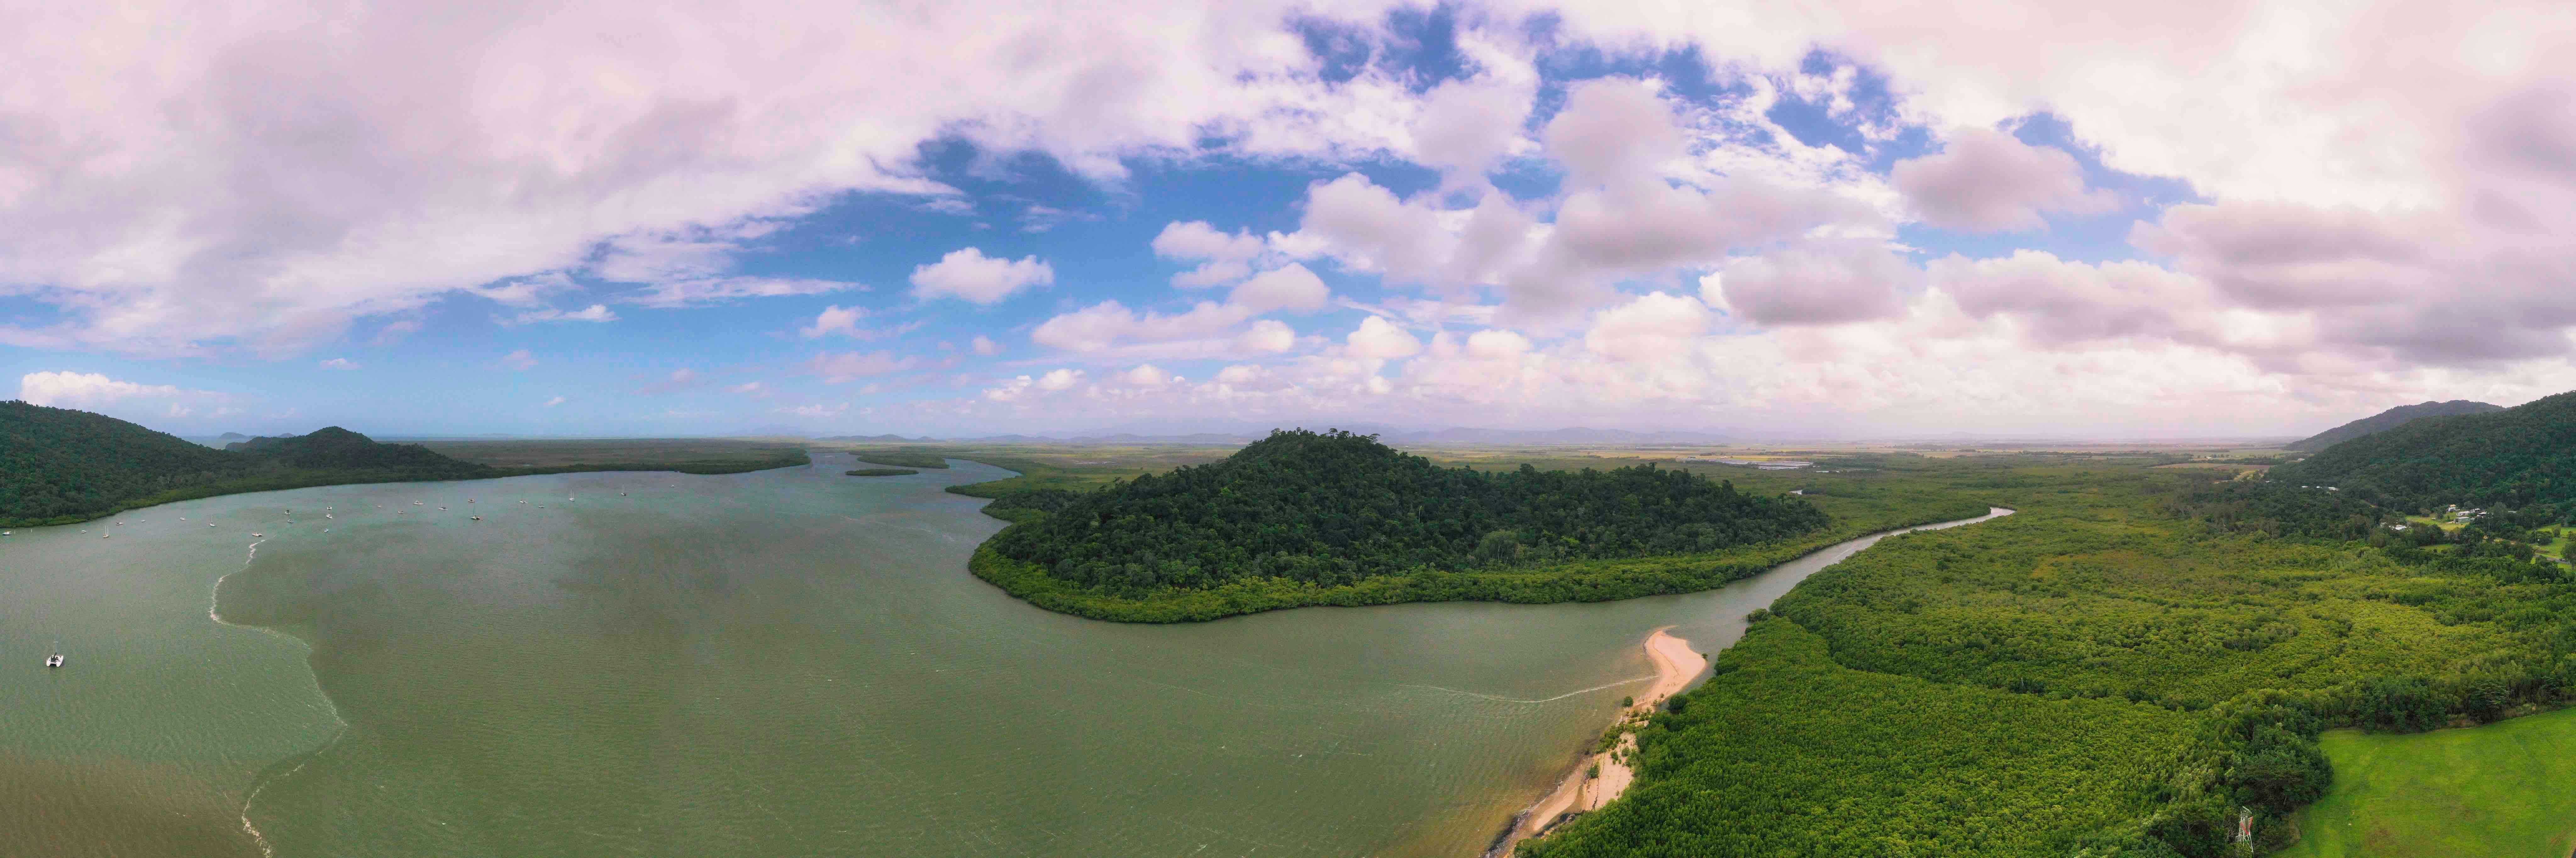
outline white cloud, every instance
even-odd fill
[[[543,407],[551,408],[564,404],[567,400],[565,396],[558,395],[552,397],[543,403]]]
[[[1241,231],[1231,234],[1220,232],[1204,221],[1175,222],[1168,223],[1150,244],[1157,255],[1171,259],[1248,261],[1264,251],[1264,240]]]
[[[1229,295],[1230,302],[1255,313],[1281,309],[1316,309],[1327,305],[1330,300],[1329,290],[1319,278],[1301,264],[1291,263],[1285,267],[1261,273],[1235,287]]]
[[[1422,344],[1416,337],[1377,316],[1371,316],[1364,319],[1346,338],[1346,350],[1352,356],[1364,359],[1386,360],[1406,358],[1422,351]]]
[[[336,357],[320,362],[319,367],[326,370],[354,370],[359,369],[360,365],[345,358]]]
[[[1593,353],[1623,362],[1648,362],[1665,361],[1690,354],[1698,338],[1708,330],[1711,321],[1709,311],[1700,301],[1688,296],[1678,296],[1656,291],[1596,314],[1591,328],[1584,334],[1583,343]]]
[[[1730,310],[1753,322],[1768,325],[1836,324],[1891,317],[1902,311],[1903,294],[1920,281],[1919,271],[1877,242],[1864,240],[1810,242],[1728,262],[1722,272],[1723,299]]]
[[[1284,323],[1276,320],[1262,319],[1254,322],[1233,339],[1231,352],[1242,354],[1285,353],[1296,345],[1296,337],[1294,330]]]
[[[172,385],[147,385],[112,379],[101,374],[65,372],[37,372],[23,375],[18,398],[34,405],[73,408],[89,408],[137,397],[162,398],[179,396],[182,390]]]
[[[800,329],[799,333],[803,338],[812,339],[835,333],[845,336],[851,336],[857,333],[857,322],[867,314],[866,310],[857,307],[845,308],[833,305],[820,312],[812,324]]]
[[[981,305],[994,304],[1025,288],[1052,284],[1054,277],[1052,266],[1034,256],[1014,260],[985,257],[979,248],[969,247],[949,253],[936,263],[916,267],[911,277],[915,296],[923,298],[955,297]]]
[[[2116,199],[2106,192],[2086,193],[2084,176],[2075,160],[2061,149],[2029,146],[2009,134],[1982,128],[1954,129],[1943,152],[1896,163],[1889,181],[1902,192],[1927,224],[1947,229],[1980,232],[2036,230],[2044,225],[2043,211],[2098,212],[2116,205]]]
[[[1001,346],[993,340],[979,333],[971,339],[971,351],[980,356],[990,356],[998,354],[1001,350]]]
[[[444,294],[552,271],[648,284],[633,300],[656,306],[851,287],[771,279],[639,280],[621,263],[584,271],[605,242],[670,234],[707,246],[693,270],[758,246],[750,235],[693,233],[804,215],[853,191],[896,194],[954,209],[957,193],[917,174],[921,143],[954,134],[989,152],[1040,151],[1088,178],[1119,178],[1126,154],[1191,152],[1221,133],[1220,151],[1252,158],[1398,151],[1415,98],[1404,81],[1377,71],[1328,82],[1290,25],[1307,14],[1344,14],[1271,0],[1179,11],[1157,3],[1092,8],[1078,16],[1041,2],[924,9],[852,25],[845,12],[771,1],[733,10],[726,20],[763,22],[761,27],[722,26],[698,7],[652,0],[607,11],[577,2],[543,2],[525,14],[460,19],[432,6],[386,7],[359,17],[259,0],[186,7],[184,32],[156,30],[180,8],[59,6],[15,18],[0,47],[26,74],[9,98],[13,144],[0,154],[0,221],[23,225],[0,258],[0,283],[38,284],[68,319],[10,333],[13,341],[166,353],[238,344],[291,349],[327,341],[353,319],[416,309]],[[505,284],[491,298],[525,308],[538,300]],[[279,41],[277,32],[327,32],[329,40]],[[1349,21],[1376,21],[1377,9],[1353,8]]]
[[[536,323],[577,321],[584,322],[608,322],[617,320],[618,316],[603,304],[593,304],[588,307],[577,311],[566,311],[552,308],[523,312],[513,317],[499,320],[505,325],[523,325]]]
[[[1127,386],[1149,388],[1158,388],[1179,381],[1179,378],[1151,364],[1144,364],[1113,376],[1113,381]]]
[[[748,396],[755,398],[768,398],[774,393],[761,382],[754,381],[728,387],[726,391],[731,393]]]
[[[1241,305],[1201,302],[1188,311],[1175,315],[1148,312],[1140,314],[1113,300],[1054,317],[1035,328],[1030,339],[1038,344],[1074,352],[1105,351],[1125,339],[1158,342],[1210,336],[1248,319],[1254,313]]]
[[[498,364],[503,367],[514,370],[523,371],[530,369],[537,365],[538,361],[528,349],[519,349],[505,355],[499,359]]]

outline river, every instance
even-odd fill
[[[189,501],[71,527],[19,529],[0,548],[0,758],[0,854],[368,856],[928,855],[941,856],[1470,856],[1556,778],[1650,671],[1636,642],[1659,625],[1711,652],[1741,636],[1743,615],[1858,547],[1857,540],[1717,591],[1610,603],[1533,606],[1466,603],[1296,610],[1181,626],[1112,625],[1047,613],[1012,599],[964,572],[971,548],[1003,525],[943,487],[1007,474],[964,461],[909,477],[851,478],[839,463],[735,475],[579,474],[449,483],[330,487]],[[39,661],[57,636],[70,664],[47,672]]]

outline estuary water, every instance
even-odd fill
[[[1448,604],[1297,610],[1181,626],[1112,625],[1044,612],[1004,595],[964,571],[973,547],[1003,525],[942,487],[1008,475],[975,462],[905,477],[847,478],[847,456],[818,453],[816,466],[737,475],[579,474],[449,483],[330,487],[192,501],[0,538],[0,854],[366,856],[1475,856],[1515,813],[1546,790],[1651,671],[1637,643],[1660,625],[1712,652],[1741,635],[1742,616],[1856,547],[1850,544],[1718,591],[1596,605]],[[70,663],[50,672],[40,662],[57,637]]]

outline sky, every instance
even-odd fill
[[[2513,405],[2576,387],[2576,18],[2559,3],[2165,3],[2068,6],[2045,2],[1524,2],[930,3],[420,2],[146,2],[28,6],[0,39],[12,73],[0,78],[0,396],[102,412],[182,435],[301,432],[332,424],[380,435],[700,435],[785,427],[816,434],[968,435],[1291,425],[1677,428],[1860,439],[1949,433],[2127,438],[2300,436],[2398,404],[2464,398]]]

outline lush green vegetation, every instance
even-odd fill
[[[2339,775],[2334,790],[2299,816],[2300,844],[2282,854],[2294,858],[2330,858],[2472,856],[2562,858],[2576,847],[2576,779],[2576,711],[2563,711],[2476,728],[2407,735],[2371,734],[2345,729],[2324,734],[2321,745]]]
[[[2269,478],[2280,483],[2336,486],[2342,493],[2397,511],[2438,511],[2450,504],[2497,506],[2540,513],[2560,524],[2576,513],[2576,393],[2569,392],[2493,413],[2422,418],[2388,430],[2335,445],[2303,461],[2275,468]]]
[[[2113,827],[2155,810],[2162,798],[2154,788],[2165,767],[2190,744],[2192,719],[2182,713],[2118,701],[2050,698],[1857,670],[1835,664],[1823,639],[1790,621],[1755,622],[1744,639],[1720,655],[1719,674],[1654,721],[1640,736],[1639,781],[1624,798],[1552,835],[1522,847],[1522,855],[1681,858],[1724,855],[2064,855],[2068,832]]]
[[[777,445],[729,446],[715,451],[693,443],[702,456],[675,456],[659,463],[571,457],[543,442],[449,442],[437,446],[470,454],[456,457],[429,446],[381,443],[335,426],[306,435],[251,439],[216,450],[99,414],[11,401],[0,404],[0,526],[17,527],[72,523],[140,507],[220,495],[354,483],[454,480],[587,470],[681,470],[699,473],[726,473],[808,463],[801,449]],[[671,453],[669,442],[569,442],[594,456],[604,450],[621,455]],[[476,461],[471,452],[497,453],[496,461]]]
[[[1639,784],[1629,798],[1524,848],[1534,855],[1863,854],[2086,856],[2229,855],[2240,812],[2251,813],[2258,847],[2277,850],[2296,836],[2288,817],[2338,783],[2317,735],[2338,726],[2402,732],[2496,720],[2562,705],[2576,686],[2576,590],[2557,566],[2516,558],[2510,540],[2424,528],[2387,532],[2368,505],[2336,493],[2223,480],[2219,474],[2031,457],[1962,462],[1912,475],[2023,511],[1979,526],[1896,537],[1808,580],[1760,618],[1743,644],[1720,655],[1716,677],[1641,730]]]
[[[950,467],[945,458],[935,453],[914,450],[879,448],[864,448],[853,451],[858,459],[867,463],[912,468],[945,469]]]
[[[2388,430],[2422,418],[2466,414],[2479,414],[2502,410],[2500,406],[2467,400],[2455,400],[2446,402],[2429,402],[2392,408],[2379,414],[2347,423],[2314,436],[2284,445],[2284,449],[2300,452],[2315,452],[2341,442]]]
[[[845,475],[852,476],[872,477],[914,475],[920,473],[918,470],[900,468],[869,468],[845,471]]]
[[[1053,513],[995,538],[990,545],[1002,557],[1039,566],[1066,583],[1128,595],[1146,595],[1163,588],[1202,589],[1246,579],[1269,578],[1330,587],[1419,568],[1490,569],[1589,560],[1700,553],[1803,535],[1826,526],[1826,515],[1800,499],[1746,495],[1729,484],[1648,464],[1606,471],[1541,471],[1528,466],[1498,473],[1438,466],[1358,434],[1280,431],[1218,463],[1182,468],[1073,498]]]
[[[978,575],[1042,607],[1093,618],[1140,622],[1198,621],[1251,612],[1316,605],[1370,605],[1420,601],[1479,600],[1533,603],[1606,600],[1701,590],[1739,580],[1835,542],[1884,529],[1978,516],[1988,507],[1969,493],[1906,479],[1927,460],[1898,456],[1871,459],[1880,466],[1866,475],[1823,476],[1777,472],[1738,472],[1740,478],[1763,485],[1768,496],[1733,491],[1739,499],[1767,499],[1781,508],[1799,502],[1829,513],[1821,529],[1709,551],[1604,559],[1533,558],[1524,550],[1505,557],[1502,541],[1483,538],[1502,527],[1456,526],[1458,562],[1424,563],[1334,583],[1276,575],[1252,575],[1194,586],[1132,587],[1121,581],[1088,583],[1055,576],[1049,566],[1003,554],[989,541],[969,565]],[[1218,471],[1212,485],[1184,481],[1181,473],[1136,480],[1102,475],[1133,466],[1139,459],[1089,450],[1010,450],[1008,456],[970,449],[951,454],[1005,467],[1025,465],[1039,470],[1023,477],[968,487],[999,495],[985,512],[1020,524],[1003,535],[1042,530],[1081,515],[1098,521],[1101,504],[1142,481],[1166,504],[1191,494],[1165,485],[1223,496],[1229,489],[1267,499],[1281,524],[1342,510],[1373,510],[1367,503],[1316,502],[1314,490],[1280,490],[1313,481],[1313,475],[1279,477],[1282,487],[1236,486]],[[1291,434],[1291,443],[1341,444],[1353,467],[1382,458],[1393,474],[1388,483],[1353,482],[1381,490],[1407,479],[1493,481],[1533,489],[1556,485],[1616,486],[1623,478],[1672,493],[1726,495],[1727,485],[1670,469],[1640,467],[1648,460],[1548,453],[1532,460],[1516,454],[1450,453],[1481,469],[1440,468],[1357,439],[1315,433]],[[1154,453],[1155,461],[1212,461],[1214,448]],[[1550,474],[1538,466],[1588,467],[1620,462],[1634,463],[1608,472]],[[1251,450],[1255,468],[1282,467],[1276,456],[1296,450]],[[1031,476],[1050,488],[1001,490]],[[1261,507],[1228,499],[1218,506],[1251,514]],[[1777,498],[1794,487],[1809,492],[1804,499]],[[1188,480],[1210,480],[1193,466]],[[1531,544],[1515,533],[1514,547]],[[1655,508],[1640,498],[1639,510]]]
[[[333,426],[305,436],[254,439],[217,451],[103,415],[13,401],[0,404],[0,525],[21,526],[71,523],[134,508],[215,495],[344,483],[458,479],[496,475],[492,468],[460,462],[416,446],[379,444],[359,434]]]

